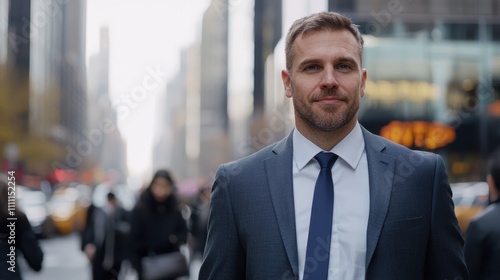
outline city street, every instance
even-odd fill
[[[44,254],[43,267],[40,272],[35,272],[28,267],[21,259],[19,264],[25,280],[55,280],[60,279],[83,280],[87,280],[91,279],[90,272],[90,266],[85,256],[80,250],[80,237],[76,234],[70,234],[72,235],[60,236],[48,239],[41,239],[40,241]]]
[[[23,275],[23,279],[28,280],[64,280],[68,279],[75,280],[91,280],[91,275],[90,266],[85,256],[80,250],[80,238],[76,233],[64,236],[60,236],[48,239],[41,239],[40,241],[44,254],[43,267],[40,272],[35,272],[29,268],[21,257],[18,263]],[[197,274],[200,264],[198,260],[191,263],[191,277],[178,278],[180,280],[197,279]],[[136,276],[132,273],[118,277],[121,280],[135,280]]]

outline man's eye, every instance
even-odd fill
[[[317,70],[320,68],[316,65],[308,65],[310,66],[306,66],[304,69],[304,71],[308,71]]]
[[[346,71],[351,70],[354,68],[350,66],[352,65],[346,64],[341,64],[337,66],[337,70],[338,69],[342,71]]]

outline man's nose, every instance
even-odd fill
[[[335,74],[336,74],[333,67],[328,67],[324,69],[320,85],[321,89],[328,89],[337,88],[338,86],[338,81]]]

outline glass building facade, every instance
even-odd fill
[[[371,1],[357,0],[346,6],[339,6],[341,1],[330,1],[330,9],[349,14],[355,23],[359,24],[365,39],[363,63],[368,72],[367,87],[359,118],[361,123],[369,130],[411,148],[431,151],[440,154],[446,161],[451,181],[468,181],[485,180],[485,164],[492,151],[500,146],[500,3],[496,1],[474,1],[470,0],[452,1]]]

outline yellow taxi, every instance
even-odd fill
[[[55,227],[60,234],[66,234],[77,231],[82,231],[85,226],[87,207],[81,203],[80,194],[77,189],[70,187],[64,187],[56,190],[52,195],[47,204],[52,221]]]

